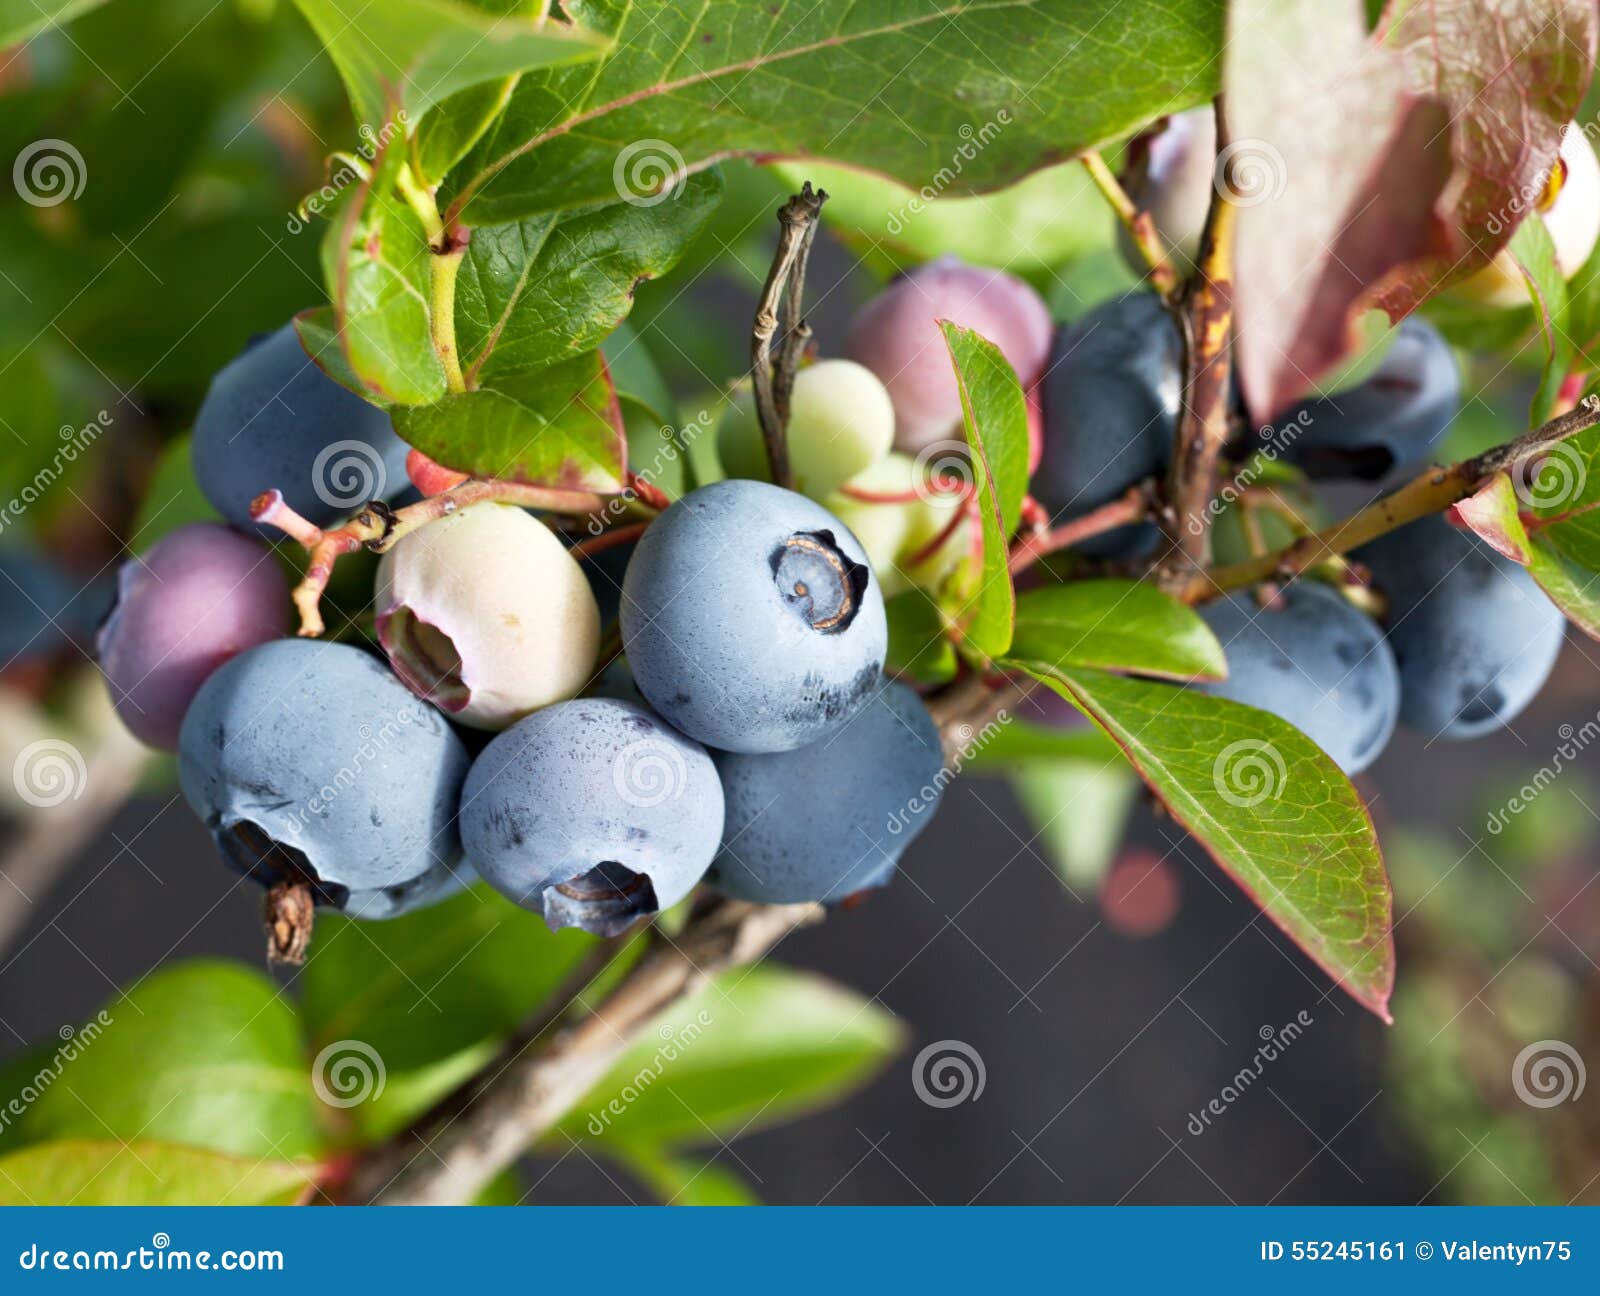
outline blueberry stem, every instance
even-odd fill
[[[1090,150],[1079,159],[1092,180],[1125,228],[1149,268],[1149,278],[1153,287],[1164,295],[1170,295],[1180,286],[1180,279],[1168,256],[1149,212],[1140,211],[1098,150]]]
[[[431,260],[430,331],[434,346],[444,370],[448,390],[453,393],[464,393],[468,388],[461,366],[455,327],[455,287],[466,248],[465,230],[447,228],[438,208],[434,190],[418,179],[407,162],[396,174],[396,188],[419,219],[433,253]]]
[[[761,294],[752,329],[752,376],[755,399],[773,482],[788,489],[793,485],[786,436],[794,378],[811,333],[802,312],[806,267],[821,208],[829,195],[805,182],[800,193],[791,197],[779,210],[780,241]]]
[[[1273,552],[1192,576],[1176,594],[1191,604],[1207,601],[1235,589],[1272,579],[1288,581],[1329,558],[1340,556],[1408,523],[1446,509],[1474,494],[1487,480],[1525,460],[1541,455],[1562,441],[1600,423],[1599,399],[1585,402],[1513,440],[1449,467],[1428,469],[1383,498],[1352,515]]]
[[[1046,555],[1079,544],[1088,539],[1121,526],[1137,523],[1149,516],[1154,484],[1145,481],[1132,487],[1122,496],[1058,527],[1020,539],[1014,547],[1008,561],[1008,569],[1014,575],[1024,570]]]

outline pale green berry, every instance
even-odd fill
[[[853,361],[835,359],[816,362],[795,375],[787,440],[794,490],[819,501],[888,454],[894,435],[894,411],[887,390],[872,372]],[[717,451],[728,476],[770,481],[769,465],[752,389],[747,385],[739,391],[719,422]]]

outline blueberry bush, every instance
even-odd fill
[[[1177,904],[1160,865],[1117,854],[1138,787],[1313,964],[1325,988],[1390,1021],[1397,909],[1367,773],[1400,725],[1439,742],[1502,730],[1541,693],[1569,631],[1600,638],[1600,471],[1600,120],[1589,97],[1599,20],[1590,1],[1033,0],[952,6],[928,0],[381,0],[0,0],[0,128],[16,198],[0,209],[0,705],[14,777],[12,882],[42,880],[135,789],[175,785],[214,843],[216,890],[259,889],[271,972],[210,960],[161,965],[75,1034],[18,1054],[0,1087],[31,1093],[0,1125],[0,1202],[516,1202],[523,1153],[575,1145],[675,1202],[751,1201],[753,1188],[697,1148],[841,1099],[901,1048],[905,1027],[872,1000],[766,957],[786,937],[887,887],[963,768],[1004,772],[1113,926],[1149,931]],[[877,281],[844,329],[813,328],[818,248],[846,249]],[[1441,882],[1421,835],[1397,829],[1400,900]],[[1442,958],[1430,944],[1396,1003],[1425,1021]],[[744,293],[735,313],[686,296],[717,279]],[[1499,1130],[1485,1104],[1451,1091],[1461,1120]],[[1502,929],[1446,937],[1506,947]]]

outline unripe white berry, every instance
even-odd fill
[[[379,564],[376,599],[378,637],[397,674],[409,687],[464,725],[498,731],[540,707],[575,696],[591,678],[598,649],[601,619],[589,584],[574,558],[545,525],[519,507],[484,502],[404,536]]]

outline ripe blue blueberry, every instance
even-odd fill
[[[69,635],[67,612],[74,599],[71,583],[49,559],[28,547],[8,546],[0,550],[0,669],[24,660],[43,658],[64,646]]]
[[[191,455],[196,479],[209,502],[232,526],[256,533],[249,511],[254,497],[270,489],[279,489],[289,505],[318,526],[330,525],[374,498],[390,499],[409,487],[405,469],[408,448],[395,433],[388,414],[358,397],[324,374],[303,349],[292,323],[258,340],[217,373],[195,419]]]
[[[723,843],[707,881],[728,895],[764,903],[842,900],[855,892],[888,884],[908,843],[930,822],[945,783],[938,730],[916,693],[901,683],[886,683],[838,732],[799,750],[767,754],[719,753],[715,756],[727,806]]]
[[[179,745],[179,777],[186,799],[211,831],[225,864],[266,886],[295,881],[308,883],[318,903],[361,917],[389,916],[437,899],[463,880],[456,815],[469,760],[463,743],[435,708],[414,697],[376,657],[354,647],[306,639],[283,639],[247,650],[220,668],[204,683],[184,719]]]
[[[858,540],[823,506],[770,484],[731,479],[699,488],[677,502],[645,531],[626,572],[620,622],[625,650],[639,690],[668,722],[710,747],[748,752],[789,750],[817,740],[852,714],[877,688],[887,645],[887,626],[879,583]]]
[[[1465,530],[1431,516],[1409,524],[1356,551],[1352,556],[1370,567],[1376,586],[1388,597],[1388,637],[1399,668],[1402,692],[1400,720],[1430,737],[1469,738],[1503,727],[1531,702],[1549,676],[1564,637],[1565,619],[1523,568]]]
[[[1329,587],[1307,579],[1288,586],[1272,609],[1263,609],[1250,594],[1242,593],[1202,606],[1201,615],[1226,650],[1229,679],[1199,686],[1207,692],[1271,712],[1298,728],[1350,775],[1363,771],[1378,758],[1393,733],[1400,705],[1400,683],[1394,659],[1377,623]]]
[[[1141,291],[1104,304],[1058,333],[1043,385],[1045,424],[1043,453],[1030,489],[1058,523],[1071,520],[1119,496],[1136,483],[1167,470],[1182,396],[1183,343],[1176,323],[1156,294]],[[1146,525],[1116,529],[1082,550],[1102,556],[1118,556],[1150,548],[1155,529]]]
[[[611,698],[582,698],[546,707],[499,734],[474,761],[461,800],[461,829],[469,861],[486,881],[521,906],[542,915],[551,928],[574,926],[607,937],[682,900],[706,872],[721,837],[724,811],[721,784],[707,751],[642,707]]]
[[[168,534],[142,556],[127,560],[118,573],[118,600],[96,637],[98,658],[120,718],[140,741],[164,750],[175,750],[184,714],[202,684],[221,664],[244,650],[287,634],[291,609],[288,582],[274,555],[264,544],[212,523],[195,523]]]
[[[1449,345],[1432,325],[1414,315],[1402,321],[1376,370],[1356,387],[1308,402],[1283,421],[1267,442],[1281,445],[1284,455],[1314,477],[1354,477],[1376,481],[1394,468],[1428,462],[1460,408],[1460,375]]]

